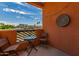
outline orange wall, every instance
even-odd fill
[[[8,39],[11,44],[15,44],[16,42],[16,31],[12,30],[0,30],[0,37],[8,38]]]
[[[62,2],[64,3],[58,2],[59,3],[51,2],[52,3],[47,2],[44,6],[43,13],[43,27],[46,32],[48,32],[49,36],[49,39],[48,39],[51,45],[59,49],[61,49],[61,50],[66,52],[70,54],[71,55],[79,55],[79,3],[70,3],[66,2],[68,3],[64,2],[66,3]],[[70,16],[71,20],[70,24],[66,27],[58,27],[56,24],[56,18],[60,15],[62,14],[68,14]]]

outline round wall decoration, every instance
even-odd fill
[[[60,27],[64,27],[67,26],[70,22],[70,17],[68,15],[64,14],[61,15],[60,14],[56,20],[56,24]]]

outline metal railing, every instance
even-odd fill
[[[24,40],[25,37],[29,37],[30,36],[32,38],[36,37],[35,30],[16,30],[17,34],[17,42],[21,41],[25,41]]]

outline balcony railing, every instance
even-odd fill
[[[24,40],[25,37],[29,37],[30,35],[31,38],[35,38],[36,37],[35,30],[16,30],[17,32],[17,42],[21,41],[25,41]]]

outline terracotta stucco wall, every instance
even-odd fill
[[[11,44],[15,44],[16,42],[16,31],[14,30],[0,30],[0,37],[8,38],[8,39]]]
[[[52,2],[51,3],[47,3],[44,5],[43,14],[43,27],[46,32],[48,32],[49,36],[49,40],[48,38],[50,44],[55,47],[62,50],[63,51],[64,51],[70,54],[71,55],[79,55],[79,3],[63,3],[65,2],[61,3],[62,2],[58,3]],[[56,24],[56,18],[60,15],[62,14],[68,14],[70,16],[71,20],[70,24],[66,27],[58,27]]]

